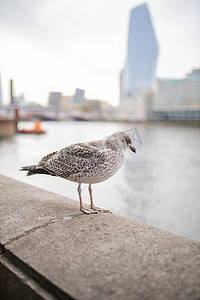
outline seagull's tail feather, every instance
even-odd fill
[[[37,166],[36,165],[33,165],[29,166],[25,166],[20,169],[20,171],[28,171],[26,175],[27,176],[29,176],[37,174],[43,174],[55,176],[55,175],[50,173],[46,170],[41,168],[37,168]]]

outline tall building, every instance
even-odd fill
[[[68,103],[72,103],[73,105],[78,106],[82,104],[85,100],[85,91],[82,89],[76,88],[76,90],[74,94],[75,95],[70,96],[67,100]]]
[[[158,45],[155,34],[148,8],[146,3],[133,9],[130,14],[128,41],[127,55],[125,67],[120,76],[120,102],[121,112],[127,114],[128,113],[130,119],[138,119],[145,120],[149,118],[151,106],[151,97],[153,89],[158,51]]]
[[[13,79],[10,79],[10,104],[13,104],[14,100],[13,102],[14,99],[13,92]]]
[[[83,102],[85,98],[84,97],[85,91],[81,89],[76,88],[76,90],[74,96],[73,95],[74,101],[75,103],[79,104]]]
[[[200,120],[200,69],[194,70],[183,79],[162,79],[158,80],[157,85],[157,91],[155,94],[153,101],[153,105],[152,118],[155,120],[192,120],[190,121]]]
[[[62,93],[58,92],[50,92],[49,95],[48,102],[48,106],[56,107],[60,107],[61,103]]]
[[[23,106],[21,105],[25,104],[25,97],[23,93],[20,94],[22,95],[17,96],[15,95],[14,88],[14,80],[12,79],[11,78],[9,82],[10,96],[10,105],[13,106],[11,105],[16,106]]]

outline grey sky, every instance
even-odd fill
[[[14,77],[16,94],[24,91],[27,99],[45,103],[49,92],[53,90],[61,91],[65,94],[72,94],[76,87],[85,89],[87,98],[107,100],[117,105],[119,94],[119,73],[125,62],[130,9],[144,2],[131,0],[44,0],[0,0],[0,18],[1,22],[0,41],[1,45],[0,58],[4,101],[7,100],[8,78]],[[160,77],[182,77],[194,68],[200,67],[200,0],[151,0],[147,1],[150,11],[160,48],[156,74]]]

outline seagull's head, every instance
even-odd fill
[[[136,153],[136,149],[135,148],[132,144],[131,138],[126,132],[122,132],[120,131],[111,135],[106,139],[109,144],[111,148],[120,148],[124,150],[124,151],[128,148],[135,153]]]
[[[135,153],[136,153],[136,149],[132,144],[131,138],[130,137],[127,133],[123,132],[122,131],[123,135],[124,142],[127,148],[128,148]]]

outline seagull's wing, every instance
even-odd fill
[[[102,148],[97,148],[95,143],[81,143],[77,144],[74,144],[55,152],[50,154],[46,156],[38,163],[37,167],[43,168],[49,172],[61,177],[68,178],[73,175],[79,173],[86,173],[89,169],[99,166],[103,165],[105,162],[105,150]]]

